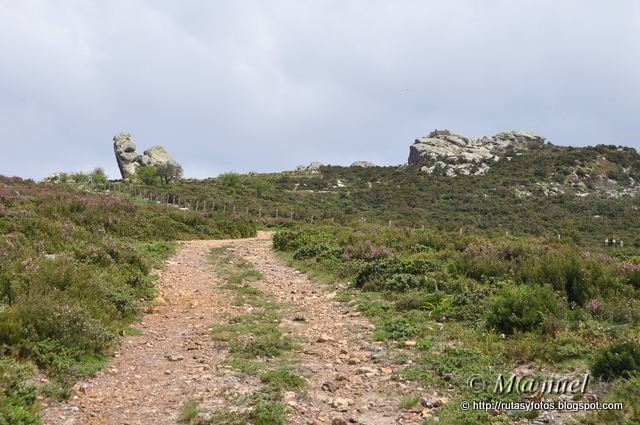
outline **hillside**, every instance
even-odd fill
[[[561,238],[580,244],[602,245],[606,239],[615,239],[634,246],[640,246],[637,191],[640,178],[640,157],[634,149],[609,146],[574,148],[544,144],[530,148],[520,154],[499,160],[482,175],[461,175],[454,177],[424,172],[421,165],[409,165],[397,167],[353,167],[323,166],[316,169],[265,174],[239,175],[232,173],[205,180],[182,180],[170,185],[133,183],[115,183],[112,189],[151,195],[156,199],[192,208],[198,207],[245,215],[268,224],[317,220],[341,223],[363,220],[376,223],[461,231],[476,229]]]

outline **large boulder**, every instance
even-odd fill
[[[451,132],[447,130],[437,130],[432,132],[428,136],[417,139],[411,147],[408,161],[409,165],[422,165],[422,171],[432,174],[441,174],[450,176],[461,175],[476,175],[483,174],[497,161],[503,156],[516,155],[534,147],[544,145],[545,139],[532,133],[517,131],[499,133],[495,135],[476,138],[469,138]]]
[[[177,166],[178,164],[167,152],[162,146],[155,146],[147,150],[141,155],[132,141],[130,133],[120,133],[113,137],[114,145],[114,150],[117,162],[123,179],[131,178],[136,173],[136,169],[141,166],[156,166],[168,163],[173,164]]]

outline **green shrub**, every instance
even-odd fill
[[[304,246],[308,246],[317,243],[321,243],[326,241],[327,235],[322,233],[285,229],[275,233],[273,237],[273,245],[276,250],[285,251],[294,251]]]
[[[293,343],[289,337],[285,337],[280,334],[280,332],[273,332],[267,334],[258,336],[253,339],[245,341],[235,340],[230,345],[230,352],[238,355],[242,357],[274,357],[278,356],[285,351],[290,351],[293,347]]]
[[[105,290],[106,299],[116,308],[122,318],[134,319],[140,312],[140,307],[136,300],[135,294],[133,288],[122,286],[117,286],[115,287],[110,287]]]
[[[140,181],[146,185],[155,185],[160,183],[160,176],[158,175],[158,171],[156,167],[152,166],[141,166],[136,169],[135,177],[134,178]]]
[[[464,288],[454,293],[452,300],[452,307],[448,318],[456,320],[468,320],[476,322],[481,320],[486,313],[486,300],[488,296],[488,291],[483,289],[470,289]]]
[[[305,382],[303,378],[292,373],[286,368],[282,367],[277,369],[268,371],[260,375],[260,379],[264,382],[269,383],[274,388],[282,390],[302,387]]]
[[[97,184],[104,184],[108,182],[108,178],[103,168],[99,167],[97,167],[90,173],[89,177],[92,183]]]
[[[240,186],[244,179],[243,175],[233,172],[229,172],[218,175],[218,180],[225,186],[229,188],[236,188]]]
[[[488,299],[488,310],[486,316],[486,326],[509,335],[519,332],[525,332],[537,330],[542,330],[544,322],[560,316],[561,305],[555,293],[550,287],[544,286],[507,286]]]
[[[176,163],[169,162],[156,165],[156,173],[162,183],[168,184],[175,180],[181,179],[183,176],[183,170],[182,166]]]
[[[384,319],[382,323],[382,327],[390,339],[399,340],[404,340],[416,337],[422,334],[424,331],[420,324],[415,322],[408,317],[402,316],[392,316]]]
[[[258,198],[264,198],[268,193],[273,191],[275,187],[273,183],[266,179],[259,177],[252,177],[249,182],[251,187],[254,189]]]
[[[629,377],[633,374],[640,371],[640,344],[632,341],[616,343],[602,348],[596,353],[591,364],[591,370],[594,376],[610,380],[621,377]]]
[[[182,405],[180,409],[180,413],[178,417],[178,423],[184,423],[189,424],[194,422],[200,412],[200,400],[189,400]]]
[[[399,403],[398,408],[402,410],[411,409],[417,405],[420,401],[421,397],[417,395],[407,395],[403,396]]]
[[[366,264],[358,273],[355,279],[355,287],[362,288],[367,285],[369,289],[381,289],[384,285],[384,278],[399,269],[400,262],[397,258],[393,257],[391,258],[387,258],[376,260]],[[371,285],[372,281],[377,283],[375,285]]]
[[[253,425],[281,425],[285,423],[286,417],[285,406],[281,403],[273,401],[260,399],[254,405],[250,415]]]
[[[70,175],[71,179],[76,183],[85,183],[89,181],[90,177],[85,173],[81,172],[77,172]]]

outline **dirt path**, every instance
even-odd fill
[[[307,379],[306,396],[297,398],[289,396],[286,400],[290,409],[289,424],[337,424],[356,423],[374,425],[421,422],[419,410],[411,412],[398,410],[398,405],[402,396],[422,389],[406,388],[408,384],[390,380],[393,366],[387,364],[383,345],[372,343],[369,336],[373,326],[356,311],[333,300],[334,294],[279,261],[271,250],[270,234],[262,231],[257,238],[228,241],[194,241],[181,244],[177,253],[160,273],[158,307],[135,327],[144,331],[143,336],[125,336],[121,349],[105,370],[92,379],[76,386],[76,395],[66,402],[48,407],[43,412],[44,423],[53,425],[106,424],[176,424],[181,405],[190,399],[201,398],[208,407],[225,406],[225,394],[250,392],[255,381],[238,379],[233,370],[222,365],[227,352],[213,344],[209,329],[211,325],[228,323],[229,318],[238,314],[241,308],[233,305],[233,295],[221,287],[225,284],[208,262],[209,250],[213,247],[231,244],[237,256],[253,263],[263,274],[263,279],[252,284],[279,302],[291,304],[292,310],[281,323],[295,336],[304,338],[303,348],[297,354]]]

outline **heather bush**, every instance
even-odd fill
[[[351,245],[347,245],[344,249],[342,256],[345,260],[354,259],[374,260],[381,258],[386,258],[392,256],[392,250],[384,245],[374,245],[371,240],[366,240],[366,241],[355,246]]]
[[[384,319],[381,327],[387,332],[388,338],[396,340],[404,340],[417,337],[425,331],[420,326],[405,316],[391,316]]]

